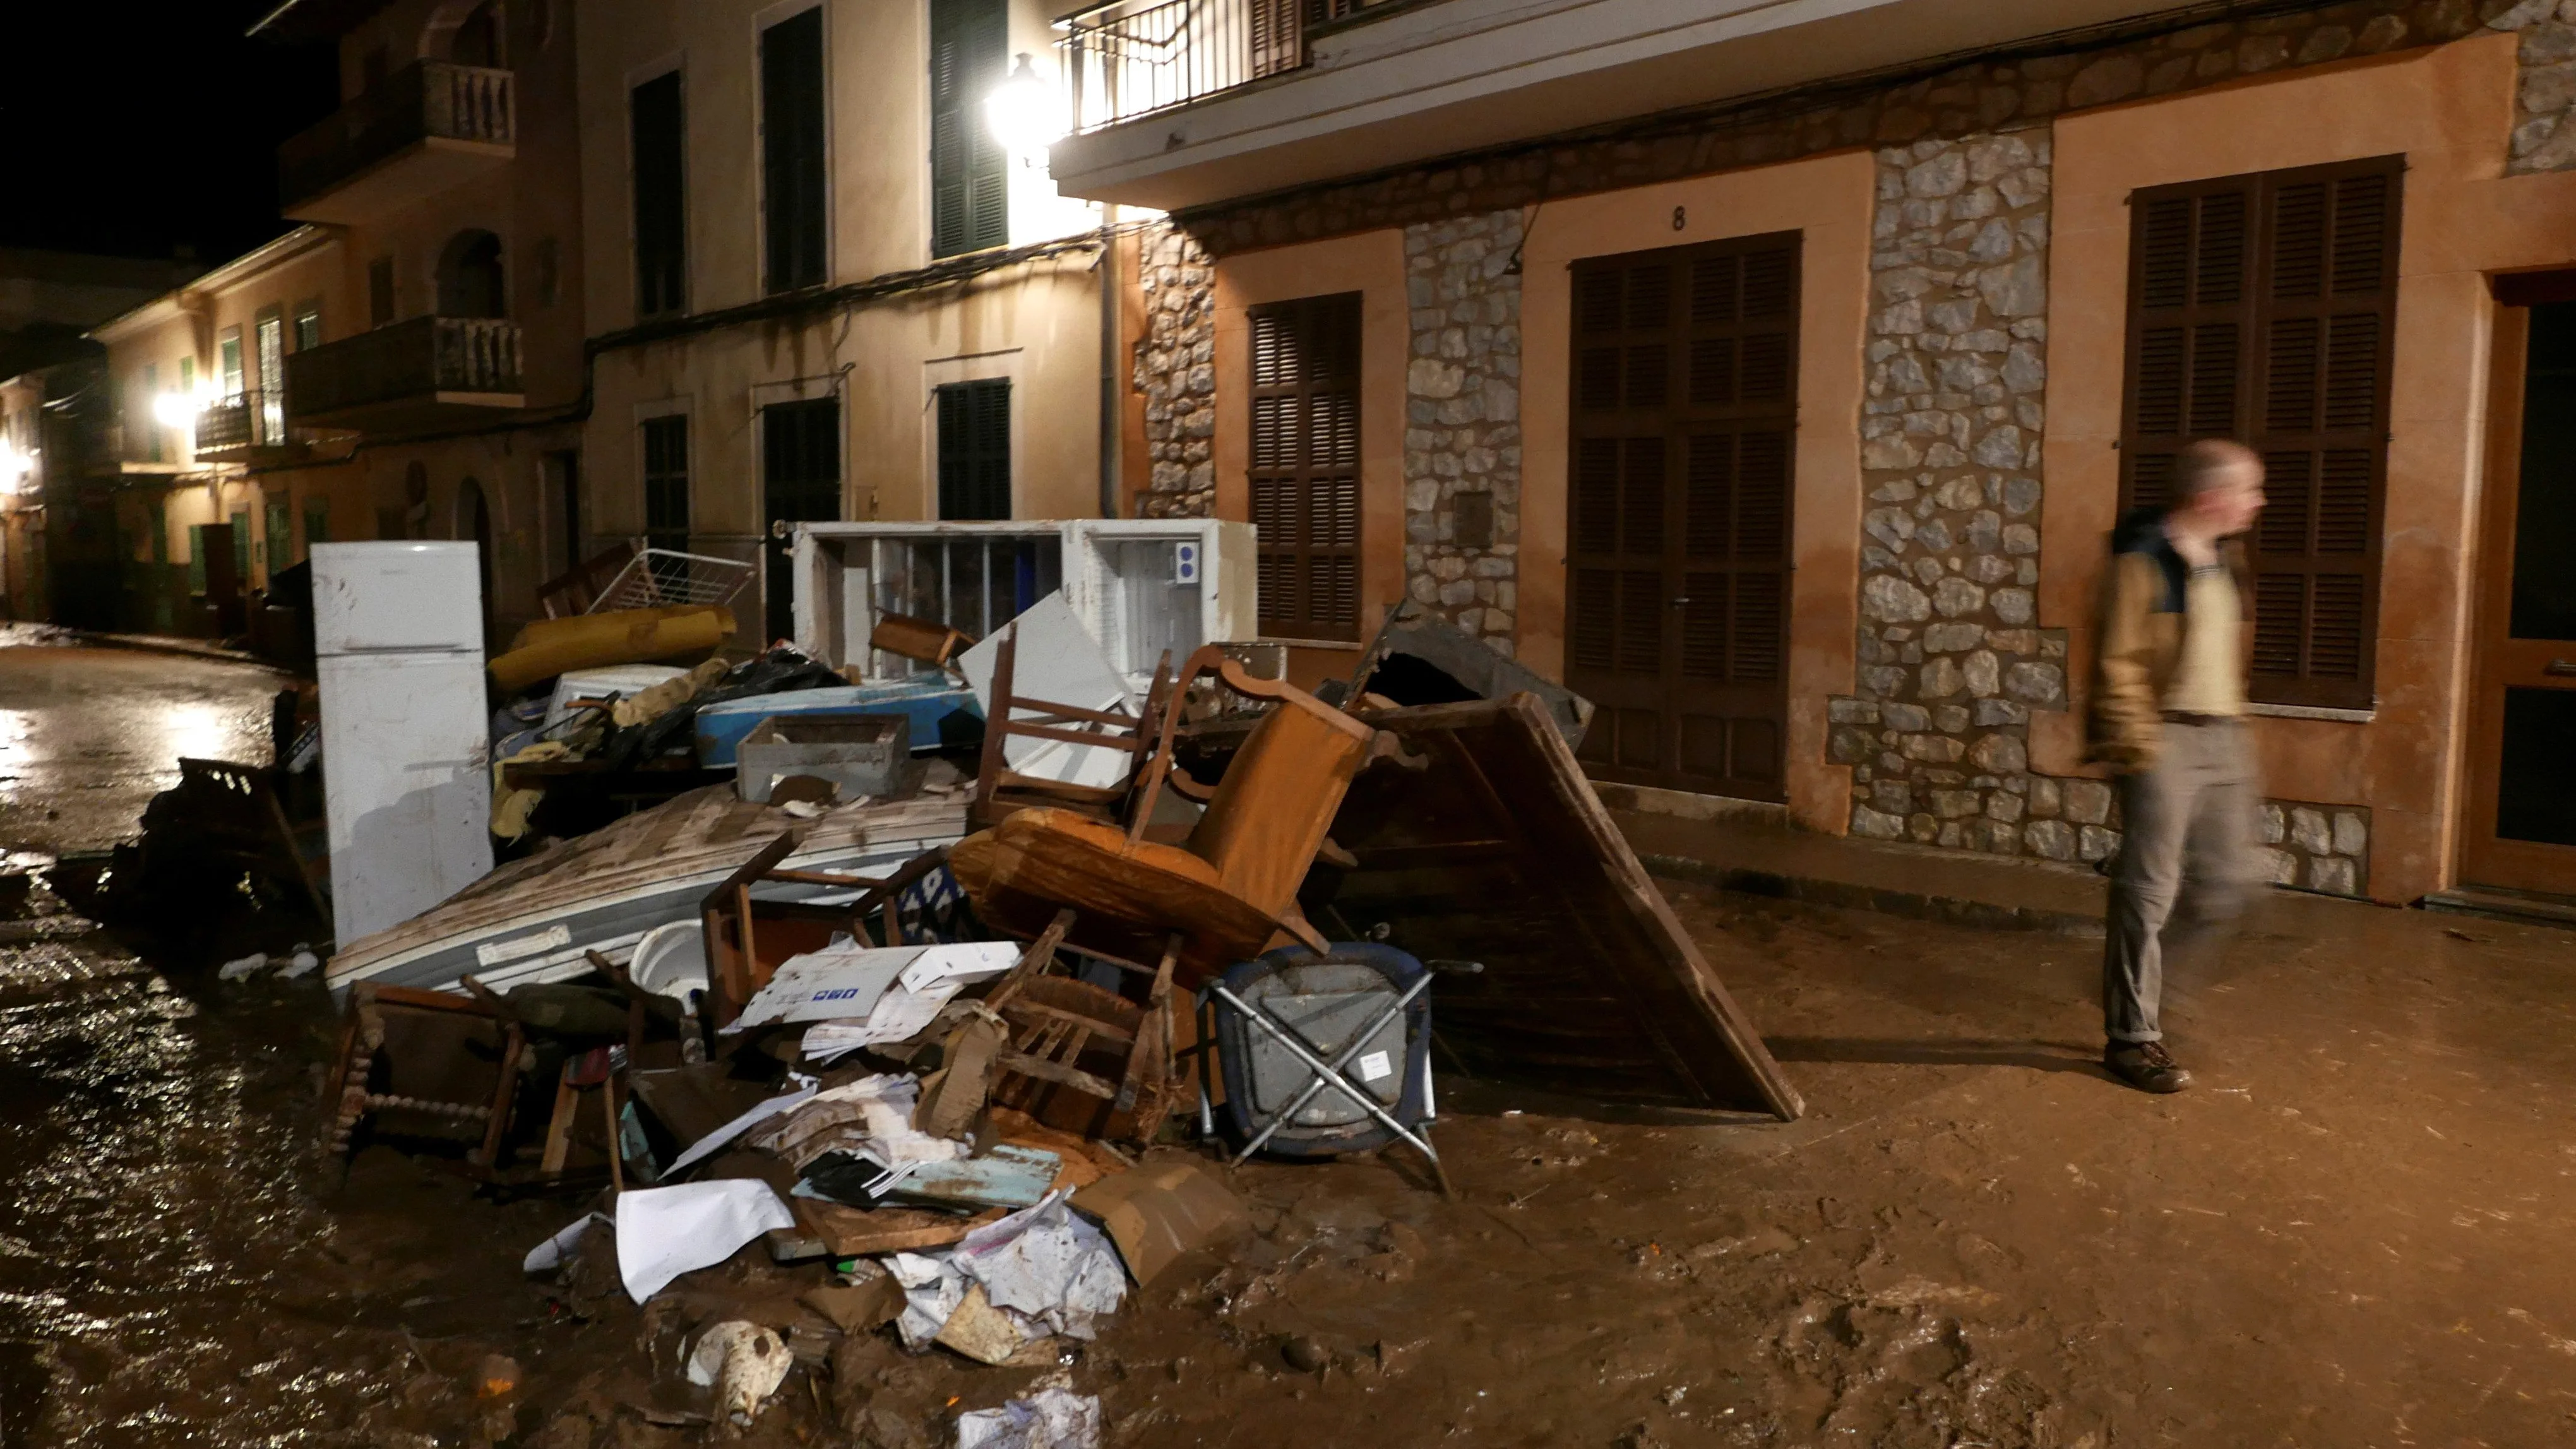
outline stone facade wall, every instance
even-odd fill
[[[2276,884],[2347,896],[2367,895],[2371,813],[2367,808],[2272,800],[2263,805],[2260,836],[2269,879]]]
[[[1161,224],[1136,233],[1145,331],[1133,344],[1133,385],[1145,400],[1145,437],[1150,468],[1147,489],[1137,500],[1139,517],[1204,517],[1214,514],[1216,485],[1212,451],[1215,413],[1213,267],[1197,240],[1180,228]]]
[[[1321,185],[1262,200],[1198,209],[1179,218],[1213,253],[1517,209],[1550,199],[1695,176],[1864,144],[1897,145],[2043,121],[2066,111],[2140,97],[2175,93],[2292,67],[2447,42],[2489,30],[2522,31],[2525,80],[2512,150],[2516,170],[2576,168],[2576,127],[2559,124],[2576,102],[2576,4],[2568,0],[2346,0],[2283,13],[2269,0],[2187,6],[2067,37],[2063,51],[1968,62],[1933,73],[1899,72],[1636,121],[1462,156],[1441,164]]]
[[[2519,58],[2521,76],[2508,170],[2517,173],[2576,169],[2576,97],[2576,0],[2517,0],[2508,9],[2489,3],[2491,26],[2520,31]]]
[[[1524,228],[1523,213],[1511,210],[1407,227],[1404,234],[1411,339],[1406,385],[1407,429],[1404,440],[1405,576],[1409,597],[1506,655],[1512,654],[1518,613],[1517,582],[1522,443],[1519,417],[1521,276],[1517,264]]]
[[[2027,742],[2031,711],[2066,708],[2065,634],[2035,617],[2041,446],[2045,409],[2051,134],[2041,126],[1880,150],[1862,465],[1866,497],[1855,696],[1829,701],[1829,759],[1853,767],[1852,832],[1864,836],[2074,860],[2108,809],[2063,820],[2063,790],[2030,775]]]

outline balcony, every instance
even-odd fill
[[[288,461],[304,451],[288,429],[282,396],[253,391],[216,403],[200,412],[195,423],[192,450],[196,460],[264,465]]]
[[[515,156],[515,80],[508,70],[423,60],[395,73],[324,120],[280,145],[278,158],[282,211],[293,220],[346,225],[370,221],[504,165]]]
[[[1173,211],[1525,141],[1656,113],[1722,103],[2133,17],[2172,6],[2173,0],[1379,0],[1120,0],[1060,19],[1058,47],[1072,133],[1050,151],[1050,174],[1065,195]]]
[[[524,406],[519,360],[519,327],[506,320],[424,317],[378,329],[287,357],[287,420],[291,425],[369,432],[401,432],[456,425]]]

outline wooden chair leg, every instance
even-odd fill
[[[613,1192],[622,1193],[625,1189],[622,1159],[622,1133],[615,1079],[612,1075],[601,1083],[600,1091],[606,1123],[608,1158]]]
[[[518,1086],[522,1058],[526,1049],[523,1029],[516,1021],[505,1024],[502,1060],[483,1142],[471,1160],[486,1170],[496,1169],[499,1149],[510,1123],[511,1109]]]
[[[549,1176],[561,1174],[568,1159],[571,1129],[578,1108],[579,1090],[572,1082],[579,1058],[566,1060],[560,1072],[557,1091],[540,1162],[540,1171]]]
[[[1149,1142],[1158,1134],[1169,1104],[1170,1058],[1170,1006],[1174,972],[1184,939],[1177,931],[1168,936],[1114,1106],[1115,1110],[1134,1113],[1139,1141]]]

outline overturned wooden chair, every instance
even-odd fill
[[[1254,678],[1219,648],[1198,650],[1168,691],[1153,754],[1140,770],[1124,826],[1067,808],[1029,807],[1011,813],[951,849],[951,868],[984,922],[1025,939],[1037,935],[1062,907],[1076,911],[1066,942],[1083,953],[1131,962],[1167,956],[1180,984],[1193,989],[1234,962],[1254,957],[1275,941],[1325,945],[1297,908],[1296,894],[1319,851],[1350,782],[1370,759],[1395,753],[1393,739],[1291,685]],[[1202,676],[1276,706],[1248,735],[1183,841],[1169,844],[1150,838],[1147,828],[1164,789],[1196,789],[1172,759],[1187,684]]]
[[[969,816],[970,827],[991,827],[1023,809],[1048,808],[1069,810],[1103,820],[1122,821],[1144,778],[1144,767],[1156,757],[1167,699],[1178,697],[1171,685],[1168,653],[1159,663],[1142,713],[1133,715],[1045,700],[1016,692],[1018,629],[1008,628],[997,641],[984,739]],[[1118,751],[1129,757],[1123,777],[1115,786],[1080,785],[1018,772],[1009,764],[1009,744],[1014,739],[1042,740],[1078,747]]]
[[[334,1067],[324,1095],[332,1109],[322,1145],[327,1159],[344,1159],[362,1122],[397,1136],[446,1140],[468,1144],[463,1163],[471,1175],[489,1177],[496,1169],[527,1054],[527,1037],[519,1022],[487,1002],[454,994],[360,981],[350,989]]]
[[[802,838],[795,832],[784,832],[749,859],[700,903],[709,980],[706,1020],[716,1028],[730,1023],[787,958],[822,948],[839,931],[874,945],[903,945],[908,939],[955,940],[968,928],[964,900],[947,874],[949,848],[939,847],[916,856],[883,877],[790,868],[783,864]],[[848,903],[761,898],[752,894],[755,886],[771,883],[860,892]]]

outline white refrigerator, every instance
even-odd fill
[[[489,872],[493,864],[488,822],[490,792],[480,569],[474,543],[386,541],[314,544],[311,561],[335,940],[342,946],[409,919]]]

